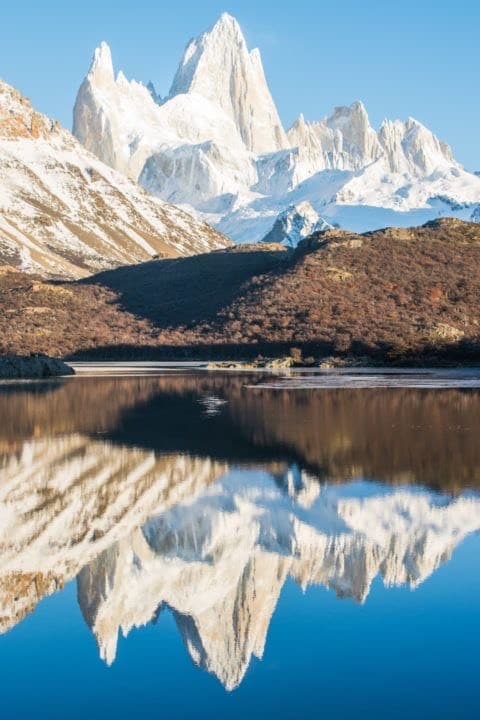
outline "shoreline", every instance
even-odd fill
[[[323,367],[297,366],[293,367],[255,366],[249,363],[213,364],[202,361],[137,361],[133,360],[109,361],[71,361],[70,365],[78,376],[97,371],[101,374],[107,372],[131,370],[146,374],[158,371],[199,371],[207,373],[243,373],[247,374],[296,376],[373,374],[396,375],[421,375],[447,373],[480,374],[480,365],[459,367],[419,366],[403,367],[383,365],[364,365],[333,367]]]
[[[296,361],[290,357],[270,358],[259,358],[255,360],[220,360],[172,358],[166,359],[135,359],[131,358],[107,359],[72,359],[64,360],[43,355],[35,356],[0,356],[0,381],[33,380],[77,376],[81,377],[130,376],[145,376],[168,372],[194,372],[232,374],[238,373],[247,375],[288,377],[299,381],[303,378],[308,378],[335,376],[366,376],[373,375],[382,376],[397,375],[410,376],[419,375],[423,377],[437,374],[443,371],[449,375],[456,373],[467,376],[480,371],[480,363],[419,363],[397,364],[375,361],[366,357],[353,357],[343,358],[336,356],[325,358],[318,364],[304,364],[300,359]]]
[[[226,382],[229,375],[232,379],[242,377],[242,381],[246,389],[276,391],[315,390],[334,390],[338,389],[351,390],[372,390],[380,388],[428,390],[446,390],[451,389],[480,391],[480,367],[460,368],[394,368],[390,367],[318,368],[301,367],[285,369],[241,367],[223,367],[209,368],[207,363],[181,362],[97,362],[73,363],[76,379],[91,380],[113,378],[154,378],[178,375],[196,375],[201,383],[203,378],[224,377]]]
[[[321,356],[317,358],[309,357],[294,357],[290,355],[252,356],[219,356],[216,352],[209,356],[205,353],[180,353],[176,354],[151,351],[148,348],[146,352],[106,353],[86,352],[64,357],[63,361],[73,366],[84,364],[127,364],[162,365],[166,367],[196,367],[216,371],[264,371],[297,370],[313,371],[324,370],[352,370],[360,368],[402,370],[408,369],[420,370],[432,368],[439,369],[473,369],[480,368],[480,356],[463,358],[428,355],[423,355],[399,359],[391,359],[387,356],[351,355],[347,356],[333,355]]]

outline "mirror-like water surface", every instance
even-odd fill
[[[343,388],[338,375],[320,388],[318,379],[203,372],[193,369],[160,371],[151,367],[129,374],[124,369],[55,381],[0,385],[0,668],[2,675],[2,718],[142,718],[162,715],[171,718],[276,717],[473,718],[480,713],[478,643],[480,624],[480,394],[476,372],[468,372],[468,384],[451,385],[448,372],[439,383],[358,387],[350,375]]]

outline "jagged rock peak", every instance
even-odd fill
[[[465,171],[453,157],[451,149],[416,119],[385,121],[377,132],[372,126],[362,101],[336,107],[331,114],[310,123],[301,114],[286,135],[268,87],[259,50],[250,51],[238,22],[230,14],[223,14],[211,29],[188,43],[167,98],[160,98],[148,87],[119,75],[114,81],[108,46],[100,45],[91,72],[80,88],[74,112],[74,135],[94,154],[160,198],[183,205],[185,209],[211,222],[238,242],[260,242],[278,214],[295,202],[310,201],[320,215],[336,218],[336,222],[361,232],[389,225],[411,225],[419,209],[425,218],[454,213],[465,219],[480,199],[480,178]]]
[[[170,99],[181,94],[196,93],[219,106],[233,119],[245,144],[249,150],[259,153],[268,152],[280,149],[288,145],[287,138],[266,81],[260,53],[257,48],[250,53],[239,23],[231,15],[224,13],[210,30],[188,44],[173,81],[170,93]]]
[[[193,90],[200,84],[200,80],[196,72],[203,53],[229,50],[248,53],[246,42],[237,20],[225,12],[210,29],[198,37],[190,40],[187,46],[174,78],[170,92],[170,97]]]
[[[300,113],[298,117],[296,119],[292,124],[288,131],[289,132],[292,130],[305,127],[307,124],[305,117],[303,113]]]
[[[455,161],[450,147],[439,139],[427,128],[415,118],[410,117],[405,121],[396,120],[394,121],[384,120],[379,130],[378,137],[381,145],[388,159],[389,167],[392,172],[409,172],[414,175],[427,175],[442,167],[460,167]]]
[[[356,101],[349,106],[339,106],[335,108],[331,116],[327,119],[326,124],[333,131],[342,134],[342,150],[360,159],[362,163],[367,163],[376,160],[381,156],[382,152],[375,130],[371,127],[367,111],[365,107],[361,101]]]
[[[235,38],[239,41],[237,42],[246,44],[244,36],[240,25],[236,18],[227,12],[224,12],[212,26],[210,32],[213,36],[214,32],[220,35],[227,35]]]
[[[98,84],[104,82],[110,82],[114,81],[114,73],[112,56],[110,46],[104,41],[102,41],[99,46],[95,49],[88,74],[88,78]]]

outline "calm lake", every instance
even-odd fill
[[[480,716],[480,372],[268,374],[209,372],[193,367],[118,365],[83,366],[76,377],[47,381],[0,384],[0,658],[2,719],[237,718],[476,718]]]

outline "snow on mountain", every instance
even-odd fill
[[[80,88],[74,108],[74,135],[90,150],[108,164],[125,173],[133,180],[141,179],[142,184],[153,193],[178,204],[197,206],[226,195],[236,195],[256,181],[253,158],[242,138],[243,131],[253,144],[261,144],[265,129],[263,125],[273,103],[267,89],[265,112],[258,117],[239,114],[240,101],[237,92],[247,96],[246,83],[253,87],[253,97],[258,99],[258,71],[254,73],[251,58],[244,43],[237,43],[229,66],[232,73],[234,64],[246,73],[246,77],[238,77],[238,89],[232,78],[232,94],[222,105],[213,98],[209,87],[203,87],[197,80],[197,75],[187,52],[183,61],[183,70],[172,87],[169,100],[160,106],[147,88],[135,81],[128,82],[122,72],[114,76],[109,48],[104,42],[96,51],[88,74]],[[218,83],[224,76],[218,69],[227,60],[222,56],[213,59],[212,54],[221,53],[221,39],[225,55],[240,31],[237,25],[222,19],[212,32],[212,43],[205,37],[201,37],[195,56],[200,67],[217,64]],[[179,91],[186,83],[190,67],[192,88],[187,94]],[[272,151],[279,145],[272,141]],[[259,137],[251,134],[258,129]],[[157,193],[160,184],[163,190]]]
[[[321,218],[308,201],[303,202],[289,207],[278,216],[270,232],[263,238],[263,242],[272,243],[280,243],[295,248],[301,240],[316,232],[332,229],[331,225]]]
[[[277,216],[290,206],[308,201],[319,215],[348,229],[360,232],[386,226],[420,224],[444,214],[469,219],[480,198],[480,176],[465,171],[455,160],[449,147],[415,119],[384,121],[378,132],[371,126],[366,109],[361,102],[335,108],[332,114],[320,121],[307,122],[302,114],[286,134],[269,90],[258,49],[250,52],[236,19],[225,13],[210,30],[188,44],[165,102],[153,90],[135,81],[127,81],[122,72],[114,76],[110,51],[105,42],[97,49],[89,72],[78,93],[74,111],[74,133],[86,147],[115,168],[137,180],[154,195],[180,205],[197,217],[207,220],[237,241],[260,241],[271,228]]]
[[[238,22],[225,12],[211,30],[195,40],[191,40],[186,49],[175,76],[170,92],[170,98],[183,94],[196,93],[221,108],[233,121],[247,149],[257,154],[273,151],[288,146],[287,139],[266,81],[259,49],[249,52],[246,42]]]
[[[218,232],[194,219],[188,214],[149,195],[136,185],[89,153],[69,132],[36,111],[22,95],[4,82],[0,82],[0,262],[19,267],[24,270],[73,277],[118,265],[148,260],[155,255],[175,256],[192,254],[220,247],[227,242]],[[97,59],[97,77],[100,82],[109,76],[108,55],[104,48]]]
[[[302,179],[320,170],[335,169],[356,171],[377,160],[382,156],[382,149],[376,133],[370,125],[366,110],[362,102],[355,102],[349,107],[337,107],[330,117],[318,122],[307,123],[302,114],[288,131],[288,138],[292,146],[299,148],[299,158],[298,163],[302,170]]]

